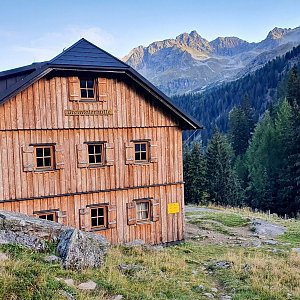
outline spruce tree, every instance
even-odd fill
[[[186,148],[184,152],[184,170],[185,192],[185,198],[187,203],[202,204],[206,204],[206,164],[205,159],[202,148],[200,143],[196,142],[192,144],[192,149]]]
[[[210,202],[219,205],[238,205],[240,201],[240,188],[239,183],[237,177],[234,172],[232,166],[233,155],[233,151],[230,145],[225,137],[217,130],[216,130],[212,138],[209,143],[206,155],[207,163],[207,184],[208,198]]]

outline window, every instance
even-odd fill
[[[104,149],[104,144],[102,143],[100,144],[88,144],[88,161],[90,165],[96,165],[103,164]]]
[[[35,164],[35,168],[38,170],[49,170],[53,169],[53,146],[36,146],[35,149],[35,159],[36,157]]]
[[[82,100],[95,100],[95,83],[94,79],[80,79],[80,96]]]
[[[144,162],[148,161],[148,142],[135,142],[134,145],[135,158],[135,162]]]
[[[52,212],[46,213],[47,212],[43,213],[37,213],[38,218],[43,219],[50,221],[57,221],[56,214],[56,212]]]
[[[107,226],[107,206],[101,206],[97,207],[92,207],[90,208],[91,224],[91,228],[106,228]]]
[[[137,217],[136,215],[137,221],[146,221],[150,220],[150,201],[138,201],[136,204],[136,209]]]

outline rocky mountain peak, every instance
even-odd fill
[[[291,29],[275,27],[275,28],[271,30],[268,34],[266,39],[273,39],[271,40],[281,39],[284,35],[290,31],[291,31]]]

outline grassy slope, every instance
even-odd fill
[[[32,252],[17,246],[2,246],[0,250],[9,254],[11,259],[0,263],[0,299],[67,299],[59,294],[57,290],[64,290],[74,295],[76,299],[108,299],[112,295],[122,294],[125,299],[187,299],[207,299],[202,293],[207,292],[212,293],[210,288],[217,287],[219,292],[215,293],[215,299],[219,299],[221,294],[231,295],[235,299],[300,299],[300,255],[290,252],[288,248],[300,246],[300,222],[292,221],[286,221],[274,218],[275,222],[283,224],[288,227],[288,232],[279,239],[292,244],[278,246],[279,251],[275,252],[271,251],[275,246],[266,246],[261,248],[237,247],[226,245],[199,244],[196,240],[192,240],[178,246],[166,248],[161,251],[148,250],[140,247],[134,248],[114,247],[110,250],[104,268],[96,270],[87,270],[81,273],[65,270],[56,264],[50,264],[43,261],[44,254]],[[245,226],[250,215],[247,211],[227,211],[220,213],[202,213],[196,217],[200,225],[206,222],[217,222],[218,226],[212,226],[211,230],[222,232],[240,226]],[[71,288],[55,278],[73,278],[77,284],[91,279],[99,285],[94,292],[82,292],[76,288]],[[123,274],[117,267],[121,263],[138,265],[142,267],[139,271]],[[233,264],[232,268],[226,269],[214,269],[214,261],[227,260]],[[204,285],[204,291],[196,287],[200,285]]]

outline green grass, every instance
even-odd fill
[[[286,300],[288,292],[293,300],[300,299],[300,255],[288,252],[290,247],[299,245],[300,239],[300,221],[292,221],[276,220],[279,224],[283,224],[289,229],[279,240],[291,243],[291,246],[280,245],[278,248],[286,250],[275,253],[270,252],[268,247],[256,248],[244,248],[225,245],[200,244],[196,241],[191,241],[157,251],[146,249],[142,247],[130,248],[120,246],[111,248],[106,258],[105,267],[78,272],[62,269],[59,264],[52,264],[44,262],[44,256],[53,253],[55,246],[49,245],[47,254],[30,251],[21,246],[4,245],[0,247],[0,251],[8,253],[11,259],[7,261],[0,261],[0,299],[6,300],[15,299],[53,300],[67,299],[57,291],[65,291],[71,294],[78,300],[87,299],[98,299],[109,300],[113,295],[122,294],[126,300],[162,300],[171,299],[175,300],[206,299],[204,292],[212,293],[210,288],[217,287],[219,292],[214,294],[215,299],[220,299],[220,294],[227,294],[232,296],[234,300],[256,299],[261,300]],[[200,226],[206,226],[212,230],[230,234],[230,228],[248,225],[248,217],[231,211],[213,213],[209,212],[189,214],[191,222],[196,222]],[[83,292],[76,288],[72,288],[55,278],[72,278],[76,284],[89,280],[97,282],[97,289],[92,292]],[[126,264],[134,264],[141,266],[139,270],[126,273],[121,272],[118,267],[121,263]],[[209,268],[217,261],[231,261],[232,267],[227,269]],[[204,286],[204,290],[199,290],[198,285]]]

